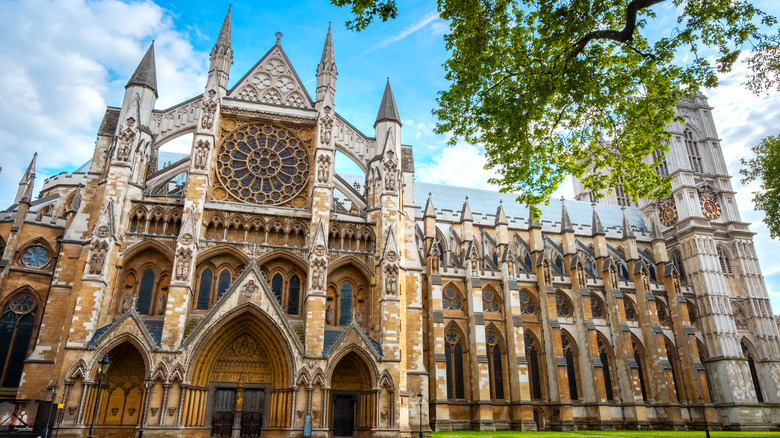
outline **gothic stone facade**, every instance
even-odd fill
[[[746,224],[740,222],[705,98],[680,103],[691,124],[672,128],[678,138],[667,164],[675,179],[674,211],[660,211],[659,202],[630,206],[553,201],[538,223],[507,194],[415,182],[412,147],[401,143],[401,121],[388,83],[381,101],[372,138],[360,132],[335,111],[336,65],[329,31],[317,73],[316,96],[312,101],[278,41],[233,88],[226,88],[232,59],[229,12],[213,51],[204,93],[171,108],[158,110],[153,45],[129,81],[121,107],[106,109],[91,162],[82,171],[47,178],[40,198],[32,200],[35,158],[22,181],[14,204],[0,216],[2,312],[0,350],[2,393],[22,410],[26,400],[51,398],[51,385],[59,384],[58,436],[85,436],[94,421],[97,436],[133,436],[142,422],[147,436],[293,437],[310,427],[314,436],[395,436],[450,429],[688,428],[709,424],[732,429],[767,428],[778,423],[778,333]],[[192,132],[192,153],[164,164],[158,148],[172,139]],[[358,178],[333,172],[336,150],[359,165],[366,174]],[[707,159],[685,161],[692,142],[708,150]],[[99,360],[107,355],[112,363],[105,375],[98,374]],[[691,162],[713,169],[690,169]]]

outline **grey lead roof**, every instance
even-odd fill
[[[154,41],[150,46],[137,68],[128,82],[126,86],[127,87],[131,85],[139,85],[148,87],[155,91],[155,96],[157,96],[156,74],[154,48]]]

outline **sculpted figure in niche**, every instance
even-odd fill
[[[135,295],[131,293],[126,293],[123,299],[121,311],[124,313],[130,310],[133,306],[135,299],[134,300]]]
[[[328,114],[330,113],[330,107],[327,105],[324,109],[326,115],[322,118],[321,123],[320,136],[321,144],[325,145],[329,145],[331,142],[331,135],[333,120]]]
[[[214,114],[216,110],[217,104],[213,98],[216,93],[213,89],[208,91],[209,97],[203,104],[203,114],[201,122],[202,129],[211,129],[213,125],[214,118]]]
[[[331,325],[333,324],[334,312],[332,307],[329,303],[327,306],[326,313],[325,318],[326,316],[326,324]]]
[[[548,284],[552,284],[552,275],[550,266],[549,261],[545,259],[543,263],[543,267],[544,283],[550,285]]]
[[[163,293],[161,293],[157,304],[157,313],[158,315],[162,315],[165,313],[167,301],[167,294]]]
[[[577,265],[577,275],[580,288],[581,287],[585,287],[586,285],[586,278],[583,267],[581,265]]]
[[[614,266],[610,266],[610,277],[612,289],[618,289],[619,286],[618,281],[618,276],[616,270]]]
[[[187,249],[180,249],[177,254],[176,267],[176,273],[175,273],[177,281],[186,281],[188,277],[190,265],[191,257],[191,250]]]
[[[363,317],[364,319],[363,308],[363,304],[361,303],[357,305],[355,320],[358,325],[362,326],[364,324]]]
[[[194,160],[194,167],[199,170],[204,170],[206,166],[208,156],[208,152],[211,144],[207,141],[198,140],[196,147],[195,155]]]
[[[392,295],[397,295],[397,271],[393,267],[389,267],[386,271],[386,293]]]
[[[734,315],[733,313],[735,323],[737,327],[742,329],[747,328],[747,318],[743,309],[741,305],[735,303],[734,306]]]
[[[92,274],[98,275],[102,273],[105,262],[108,245],[104,242],[95,242],[92,246],[93,252],[90,258],[89,269],[89,273]]]
[[[646,274],[648,273],[643,273],[642,277],[643,285],[645,291],[650,291],[650,285],[649,276]]]
[[[325,183],[328,181],[330,164],[330,157],[326,155],[320,155],[318,162],[319,166],[318,167],[318,181],[321,183]]]
[[[117,152],[116,159],[119,161],[127,161],[129,157],[135,137],[135,134],[132,128],[135,121],[132,117],[126,119],[127,127],[119,133],[117,145]]]

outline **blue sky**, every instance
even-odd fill
[[[121,104],[124,86],[151,41],[155,39],[159,97],[156,108],[165,108],[203,92],[209,55],[228,6],[228,1],[146,1],[126,3],[115,0],[27,0],[2,2],[4,12],[0,18],[0,144],[1,206],[11,205],[19,179],[35,151],[39,152],[37,186],[41,185],[44,177],[77,167],[91,158],[96,132],[106,106]],[[230,87],[248,71],[275,42],[275,32],[283,32],[282,45],[310,94],[314,95],[315,75],[329,21],[333,26],[333,36],[338,73],[335,109],[368,135],[373,135],[373,123],[386,81],[389,77],[403,122],[402,141],[414,146],[417,180],[489,189],[490,171],[482,168],[484,161],[480,148],[468,144],[446,145],[446,138],[432,134],[435,121],[431,114],[437,92],[446,87],[442,65],[447,56],[442,38],[448,26],[436,16],[436,1],[399,1],[399,18],[374,24],[360,34],[344,29],[350,12],[331,5],[327,0],[278,2],[232,1],[232,37],[234,60],[230,77]],[[739,161],[760,138],[779,133],[780,95],[753,96],[740,86],[746,69],[740,65],[730,75],[724,75],[720,89],[707,91],[726,159],[737,191],[742,219],[753,223],[751,230],[757,233],[755,244],[776,314],[780,312],[780,262],[775,255],[780,245],[769,238],[760,213],[754,212],[750,200],[752,187],[742,187],[738,178]],[[652,29],[657,33],[667,32],[676,16],[672,5],[657,5],[659,16]],[[780,2],[760,1],[758,5],[774,15],[780,15]],[[189,150],[188,139],[165,146],[169,149]],[[567,181],[558,195],[572,196],[571,184]],[[348,169],[340,160],[336,163],[342,171]]]

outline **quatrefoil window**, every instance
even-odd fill
[[[304,144],[296,134],[282,127],[267,125],[247,125],[238,128],[230,133],[222,142],[219,149],[216,167],[217,177],[225,189],[233,196],[244,202],[268,205],[279,205],[289,201],[302,192],[307,183],[309,174],[309,154]]]

